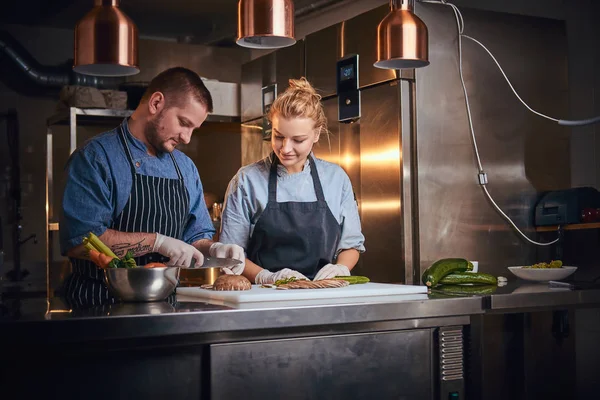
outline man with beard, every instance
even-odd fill
[[[244,250],[239,246],[211,241],[215,232],[205,204],[202,185],[198,172],[192,160],[175,147],[179,144],[189,144],[193,130],[200,127],[213,107],[211,95],[197,73],[178,66],[162,72],[153,79],[133,114],[116,128],[94,137],[73,153],[67,164],[67,177],[60,226],[61,252],[70,258],[74,272],[65,280],[63,291],[67,299],[75,304],[104,304],[114,302],[104,283],[102,270],[90,261],[83,243],[84,237],[92,232],[120,258],[131,250],[138,267],[156,261],[188,268],[193,262],[197,267],[203,263],[205,255],[234,258],[244,260]],[[242,264],[225,273],[241,274],[244,268]]]

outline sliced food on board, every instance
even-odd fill
[[[292,289],[312,289],[335,288],[349,286],[350,284],[347,280],[333,279],[325,279],[316,281],[304,280],[293,280],[289,282],[283,284],[277,285],[277,289],[285,290]]]
[[[251,283],[248,279],[243,276],[239,275],[220,275],[215,281],[212,285],[202,285],[201,288],[210,290],[221,291],[239,291],[250,290],[252,287]]]

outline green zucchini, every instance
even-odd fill
[[[336,279],[345,280],[349,282],[349,284],[362,284],[367,283],[371,280],[367,277],[363,276],[337,276],[332,279]]]
[[[496,291],[497,287],[496,285],[479,285],[475,286],[457,285],[441,285],[432,289],[432,292],[444,294],[449,295],[464,296],[477,295],[488,295],[492,294]]]
[[[460,258],[448,258],[439,260],[434,263],[428,268],[424,272],[422,276],[422,282],[429,287],[433,287],[437,285],[440,279],[453,272],[464,272],[473,268],[472,264],[467,260]]]
[[[497,279],[495,276],[485,273],[458,272],[454,272],[440,279],[439,282],[441,284],[453,284],[457,285],[464,284],[473,284],[496,285],[497,283]]]

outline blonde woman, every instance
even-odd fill
[[[349,275],[365,248],[357,207],[349,178],[343,169],[337,165],[314,157],[311,150],[321,135],[328,135],[327,123],[320,97],[306,79],[289,80],[289,88],[273,102],[268,116],[272,125],[271,141],[273,152],[265,159],[241,168],[229,183],[222,218],[220,240],[224,243],[237,244],[245,249],[247,257],[243,275],[257,284],[272,283],[277,280],[292,277],[317,280]]]

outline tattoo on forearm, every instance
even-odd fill
[[[124,256],[128,252],[126,251],[131,251],[133,254],[133,256],[139,256],[151,252],[153,248],[150,244],[142,244],[143,240],[136,243],[121,243],[113,245],[112,248],[113,252],[120,258]]]

